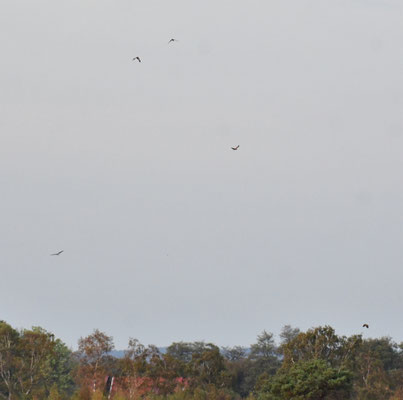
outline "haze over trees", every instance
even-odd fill
[[[73,351],[51,333],[40,327],[18,330],[1,320],[0,325],[0,398],[8,400],[32,399],[69,400],[99,400],[111,398],[117,400],[152,399],[184,400],[188,399],[229,400],[246,398],[250,400],[319,399],[395,400],[403,398],[403,343],[397,344],[388,337],[365,339],[360,335],[339,336],[331,326],[316,327],[304,332],[290,326],[285,326],[280,335],[280,342],[276,343],[272,333],[263,331],[249,348],[238,346],[220,348],[212,343],[198,342],[174,342],[163,353],[154,345],[145,346],[136,339],[130,338],[123,357],[119,358],[111,356],[114,345],[112,337],[98,330],[78,340],[78,351]]]

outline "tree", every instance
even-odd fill
[[[108,353],[114,349],[113,338],[96,329],[92,334],[84,338],[80,338],[78,342],[78,351],[81,364],[78,372],[92,382],[92,390],[94,393],[97,389],[101,389],[100,385],[103,383],[103,377],[106,373],[105,363]]]
[[[191,378],[193,386],[205,387],[211,385],[222,387],[227,386],[230,380],[230,378],[225,366],[224,357],[222,356],[218,347],[210,343],[205,345],[205,349],[200,352],[193,353],[191,362],[189,364],[189,375]]]
[[[336,335],[335,330],[329,326],[324,326],[311,329],[304,333],[300,333],[293,339],[281,346],[281,351],[283,355],[283,361],[284,365],[288,366],[300,361],[306,361],[318,359],[325,360],[335,367],[339,367],[343,366],[348,368],[353,364],[359,348],[362,342],[361,336],[357,335],[349,337],[341,336]]]
[[[59,339],[55,339],[54,342],[53,354],[48,356],[47,362],[48,366],[48,373],[45,381],[43,382],[47,389],[52,387],[56,387],[60,395],[71,395],[73,392],[75,387],[72,375],[72,372],[76,366],[72,351]]]
[[[291,342],[293,340],[300,334],[300,329],[298,328],[292,328],[292,326],[290,325],[285,325],[282,329],[281,334],[280,332],[281,344],[284,345]]]
[[[272,333],[269,333],[264,330],[257,338],[257,343],[251,345],[251,350],[249,358],[253,360],[262,360],[266,363],[271,363],[275,359],[277,359],[276,347]]]
[[[222,353],[225,359],[232,362],[241,360],[246,358],[247,356],[247,350],[245,347],[239,346],[235,346],[233,347],[222,347]]]
[[[250,369],[250,362],[247,357],[248,349],[240,346],[236,346],[231,348],[227,347],[222,348],[222,353],[225,359],[227,369],[231,377],[231,388],[237,393],[243,397],[247,396],[248,392],[245,388],[245,379]]]
[[[147,369],[147,354],[145,346],[140,343],[137,339],[131,338],[130,337],[127,350],[125,350],[125,355],[120,361],[121,370],[125,378],[123,381],[123,388],[128,394],[129,400],[134,399],[137,395],[139,387],[139,377],[145,374]]]
[[[158,393],[165,396],[174,392],[179,383],[175,378],[184,377],[185,363],[173,357],[169,354],[162,354],[156,346],[150,345],[147,347],[143,346],[137,339],[130,339],[128,348],[125,352],[124,358],[120,360],[120,368],[124,377],[120,385],[122,392],[126,392],[129,399],[134,399],[144,393],[149,392]]]
[[[311,399],[311,400],[334,399],[340,400],[349,398],[352,384],[352,374],[348,370],[332,368],[325,360],[316,359],[315,360],[303,361],[294,364],[289,368],[281,368],[276,375],[268,379],[259,392],[257,398],[259,400],[285,400],[289,399],[298,400]]]
[[[69,359],[70,353],[63,343],[59,340],[55,340],[54,335],[39,327],[34,327],[30,330],[17,331],[3,321],[0,324],[0,397],[5,399],[30,398],[45,398],[49,395],[52,385],[60,385],[63,391],[62,383],[65,383],[64,389],[66,389],[68,384],[72,385],[70,376],[71,368],[67,367],[66,360]]]
[[[273,334],[264,330],[261,334],[257,336],[257,342],[251,345],[251,350],[248,359],[248,363],[243,384],[241,386],[243,394],[251,392],[258,381],[260,376],[264,374],[264,377],[274,375],[277,370],[280,366],[280,360],[274,340]]]
[[[174,391],[176,384],[175,379],[177,376],[175,359],[169,355],[163,355],[156,346],[149,345],[146,352],[148,361],[146,373],[146,377],[150,378],[151,382],[152,382],[153,392],[166,396]]]
[[[4,321],[0,321],[0,396],[5,399],[11,400],[18,389],[16,387],[18,383],[16,374],[18,365],[17,366],[18,349],[19,333]]]
[[[355,366],[355,373],[356,377],[354,386],[357,398],[362,399],[369,400],[381,398],[386,399],[392,394],[394,388],[398,388],[403,386],[403,375],[401,357],[399,347],[389,338],[385,337],[377,339],[368,339],[362,342],[357,358]]]
[[[209,345],[203,342],[173,342],[167,349],[167,354],[168,354],[177,359],[186,363],[190,362],[192,358],[193,354],[202,352],[205,350],[209,349]]]
[[[24,396],[36,395],[43,398],[49,394],[50,387],[47,387],[45,383],[48,381],[52,372],[49,361],[55,357],[55,344],[54,335],[39,327],[33,327],[32,330],[23,330],[18,341],[18,384],[20,393]]]

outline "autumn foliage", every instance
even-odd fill
[[[0,325],[0,398],[8,400],[106,400],[168,399],[175,400],[233,400],[245,398],[251,400],[323,399],[334,400],[350,399],[363,400],[403,400],[403,344],[398,345],[389,338],[365,339],[361,335],[339,336],[331,326],[313,328],[305,332],[289,326],[284,327],[280,336],[280,343],[276,343],[272,334],[264,331],[257,338],[256,342],[247,348],[239,346],[220,348],[211,343],[197,342],[175,342],[162,351],[155,346],[144,346],[136,339],[129,339],[128,346],[122,357],[111,356],[114,347],[113,338],[98,330],[85,337],[79,338],[77,351],[72,351],[58,338],[38,326],[28,330],[18,330],[1,320]]]

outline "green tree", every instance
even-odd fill
[[[60,368],[63,364],[63,356],[60,349],[67,349],[60,340],[55,340],[54,335],[39,327],[35,327],[30,330],[17,331],[5,322],[0,322],[0,397],[7,399],[34,398],[45,398],[49,395],[52,385],[61,385],[62,382],[67,382],[70,376],[71,368]]]
[[[198,387],[204,387],[211,385],[222,387],[227,386],[230,381],[230,377],[226,368],[224,357],[222,356],[218,347],[212,344],[206,344],[205,349],[200,352],[193,353],[191,363],[190,361],[188,368],[190,378],[191,376],[192,385]]]
[[[46,397],[49,393],[50,387],[45,386],[52,372],[50,367],[49,360],[55,357],[55,344],[54,335],[39,327],[35,327],[31,330],[23,330],[18,341],[18,355],[17,359],[18,369],[18,373],[17,371],[19,391],[22,396],[28,397],[30,396],[42,398]]]
[[[266,378],[275,374],[281,364],[273,335],[265,330],[259,335],[258,334],[256,343],[252,344],[250,352],[248,356],[248,363],[244,363],[245,371],[243,383],[241,385],[241,393],[244,395],[251,392],[257,383],[261,380],[260,377]]]
[[[45,381],[44,382],[47,388],[53,387],[57,387],[59,394],[67,396],[71,396],[75,388],[72,372],[76,366],[72,351],[59,339],[54,340],[54,346],[52,354],[48,356],[47,362],[48,366],[48,373]]]
[[[18,364],[17,366],[18,352],[19,332],[14,329],[4,321],[0,321],[0,396],[5,399],[11,400],[16,392],[17,394],[17,384],[18,386],[17,372]]]
[[[300,329],[298,328],[294,328],[290,325],[285,325],[282,329],[281,334],[280,332],[281,344],[284,345],[291,342],[293,340],[300,334]]]
[[[355,390],[357,399],[369,400],[386,399],[397,389],[403,386],[403,366],[399,346],[393,342],[390,338],[385,337],[377,339],[368,339],[362,342],[355,366]]]
[[[170,345],[167,349],[167,353],[173,357],[183,362],[187,363],[191,361],[193,354],[202,352],[209,349],[209,345],[203,342],[175,342]]]
[[[231,348],[227,347],[222,348],[222,353],[225,359],[226,367],[228,371],[231,378],[231,388],[242,397],[248,396],[248,392],[245,388],[245,380],[250,370],[250,361],[247,356],[248,350],[245,348],[240,346],[236,346]]]
[[[222,353],[225,359],[231,362],[233,362],[241,360],[246,359],[247,355],[247,350],[245,347],[239,346],[236,346],[232,347],[222,347]]]
[[[350,398],[352,382],[352,374],[348,370],[332,368],[325,360],[316,359],[315,360],[303,361],[294,364],[289,368],[280,369],[276,375],[268,379],[257,394],[257,400],[285,400],[289,399],[298,400],[303,400],[308,399],[312,400],[335,399],[339,400]]]
[[[306,361],[319,359],[324,360],[334,367],[344,367],[348,369],[353,364],[363,339],[360,335],[352,336],[348,338],[344,336],[338,336],[333,328],[329,326],[324,326],[311,329],[306,332],[301,332],[291,340],[281,346],[281,351],[283,355],[283,362],[286,367],[299,361]]]

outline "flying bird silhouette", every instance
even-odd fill
[[[176,42],[179,40],[172,38],[171,38],[168,43],[168,44],[172,42]]]
[[[363,327],[367,328],[368,330],[369,326],[369,325],[365,323],[364,325],[363,323]]]
[[[134,57],[132,61],[137,60],[139,60],[137,61],[141,63],[141,61],[140,57],[136,56],[138,57]]]
[[[64,250],[62,250],[56,253],[51,254],[51,256],[58,256],[62,253],[63,253]]]
[[[237,149],[241,146],[237,145],[236,147],[231,147],[232,150],[239,150]]]

